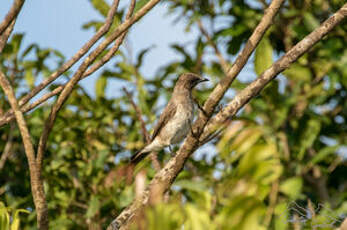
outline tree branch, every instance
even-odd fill
[[[125,87],[123,89],[131,103],[136,113],[136,115],[141,125],[141,129],[145,140],[148,145],[150,142],[150,136],[145,126],[146,125],[142,117],[143,117],[141,109],[138,107],[132,98],[132,94],[130,92],[129,93]],[[157,158],[156,152],[152,152],[150,155],[153,165],[156,171],[158,171],[162,168],[161,167],[160,163]]]
[[[6,29],[2,35],[0,35],[0,53],[2,52],[6,44],[8,39],[12,32],[16,21],[16,19],[14,19],[11,23]]]
[[[48,212],[46,200],[44,191],[43,182],[40,176],[36,162],[35,158],[35,154],[30,134],[25,121],[24,117],[22,113],[19,109],[19,106],[17,101],[13,90],[9,82],[5,76],[1,71],[0,74],[0,85],[3,89],[5,94],[8,98],[10,104],[15,114],[17,122],[22,138],[26,155],[28,160],[30,174],[31,188],[34,202],[37,214],[38,229],[47,230],[48,228]]]
[[[153,8],[161,0],[151,0],[143,7],[132,17],[128,19],[123,23],[108,37],[97,47],[94,51],[98,50],[98,55],[111,43],[117,38],[115,44],[103,58],[93,66],[89,70],[83,74],[83,78],[88,76],[94,72],[108,61],[117,51],[125,36],[124,32],[125,32],[135,23]],[[64,64],[58,71],[54,73],[48,78],[41,83],[36,87],[29,93],[19,101],[19,105],[22,106],[49,84],[69,68],[73,65],[72,64],[67,68],[61,72],[61,69],[72,60]],[[22,109],[23,112],[26,112],[37,106],[49,98],[61,92],[64,88],[63,86],[59,89],[54,89],[55,93],[52,92],[48,95],[44,95],[45,100],[39,98],[39,102],[35,102],[35,107],[34,105],[26,107],[26,109]],[[13,115],[11,111],[7,111],[0,119],[0,126],[5,124],[14,119]],[[61,73],[55,77],[52,77],[59,73]],[[74,63],[78,60],[78,58]],[[46,85],[46,81],[48,82]],[[51,79],[51,81],[48,80]]]
[[[37,160],[40,171],[41,170],[43,155],[45,149],[49,134],[54,124],[57,115],[62,106],[67,99],[71,93],[74,87],[81,78],[87,69],[110,43],[114,40],[120,36],[132,25],[136,22],[158,3],[161,0],[151,0],[143,7],[132,17],[127,20],[123,23],[108,37],[95,48],[88,56],[79,67],[73,76],[65,86],[52,108],[49,116],[45,123],[45,126],[42,134],[40,138],[37,155]]]
[[[13,137],[14,125],[12,122],[10,125],[10,131],[9,129],[7,140],[3,151],[1,155],[0,162],[0,169],[1,171],[4,166],[6,161],[10,155],[12,151],[13,141]]]
[[[253,97],[257,95],[264,86],[278,74],[286,68],[293,62],[299,58],[304,52],[306,52],[325,35],[343,20],[347,15],[347,3],[343,7],[327,20],[318,28],[309,35],[307,36],[285,55],[280,60],[275,63],[256,80],[243,90],[239,92],[227,107],[217,114],[211,121],[212,126],[223,122],[231,118],[238,111]],[[111,224],[108,229],[127,229],[132,218],[137,215],[144,206],[148,204],[148,201],[153,189],[159,186],[164,193],[169,188],[183,167],[188,158],[198,147],[198,141],[191,135],[189,135],[177,153],[154,177],[146,190],[145,190],[140,198],[136,198],[131,205],[122,212]],[[211,113],[211,108],[215,108],[216,104],[220,99],[222,93],[218,92],[223,89],[223,83],[229,83],[231,79],[224,80],[217,86],[209,98],[209,103],[205,103],[205,112],[208,108],[208,113]],[[239,56],[242,61],[236,61],[235,65],[239,65],[243,63],[244,58],[241,54],[246,52],[244,50]],[[203,136],[209,134],[208,129],[205,129]],[[194,125],[196,127],[198,126],[202,116],[200,118]],[[217,98],[213,98],[213,95],[217,95]],[[247,51],[244,55],[249,56]],[[238,70],[234,66],[234,71]],[[253,48],[254,43],[250,44]],[[247,44],[245,48],[247,50]],[[271,5],[275,2],[274,0]]]
[[[4,19],[0,24],[0,36],[1,36],[16,18],[19,13],[20,12],[25,1],[26,0],[15,0],[11,8],[8,13],[5,17]]]

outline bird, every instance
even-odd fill
[[[171,98],[161,114],[155,127],[149,143],[143,148],[132,156],[129,162],[135,165],[147,156],[151,152],[157,152],[168,146],[170,147],[173,144],[177,144],[185,138],[191,129],[191,124],[193,120],[194,112],[194,100],[192,95],[192,91],[194,87],[203,82],[207,81],[209,80],[193,73],[183,73],[178,78],[174,87]]]

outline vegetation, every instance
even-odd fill
[[[198,150],[186,163],[184,169],[164,196],[162,202],[156,202],[146,208],[133,225],[134,229],[203,229],[336,229],[347,215],[347,49],[347,25],[345,20],[270,83],[233,118],[223,132]],[[108,61],[114,65],[102,69],[95,85],[95,96],[87,94],[83,87],[77,85],[59,112],[49,137],[44,154],[42,173],[48,209],[49,229],[103,229],[133,201],[139,186],[133,178],[128,166],[128,160],[131,154],[143,147],[146,141],[139,117],[139,111],[147,130],[151,130],[170,95],[177,76],[185,72],[194,72],[210,78],[211,83],[193,93],[199,103],[203,104],[219,81],[224,77],[263,16],[270,1],[218,0],[191,1],[187,0],[167,0],[168,12],[186,23],[186,33],[191,33],[192,28],[198,28],[200,34],[188,45],[178,42],[171,47],[181,56],[180,60],[157,67],[158,71],[152,76],[144,75],[140,69],[147,54],[152,49],[145,49],[133,59],[122,48],[117,51],[118,58]],[[289,0],[284,3],[247,64],[247,71],[242,71],[220,103],[225,106],[239,92],[343,5],[343,0],[324,1],[320,0],[295,1]],[[36,214],[31,188],[29,168],[21,136],[14,119],[0,126],[0,201],[0,226],[17,225],[20,217],[21,229],[37,229]],[[67,60],[61,52],[35,44],[24,47],[22,42],[24,34],[13,33],[0,56],[0,69],[8,78],[18,98],[22,98],[44,78],[48,77]],[[51,100],[25,114],[26,122],[36,149],[55,100]],[[143,176],[147,185],[158,171],[149,157],[133,171]],[[108,87],[118,89],[118,85],[111,78],[137,86],[135,90],[131,88],[112,98],[105,93]],[[104,0],[90,0],[94,8],[106,18],[110,7]],[[0,91],[0,117],[12,108],[4,91]],[[127,12],[126,8],[117,11],[111,31],[115,29]],[[158,161],[162,167],[172,156],[166,150],[158,153]],[[104,23],[92,21],[85,24],[83,29],[99,29]],[[149,1],[139,0],[134,13]],[[72,78],[74,71],[64,71],[63,78]],[[60,83],[53,82],[47,92],[55,89]],[[9,210],[18,210],[11,213],[13,218],[9,218]],[[20,211],[30,213],[17,215]],[[112,36],[110,31],[104,36]]]

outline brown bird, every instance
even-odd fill
[[[131,163],[136,164],[153,151],[159,151],[165,147],[181,142],[187,135],[191,128],[191,124],[193,120],[194,110],[194,101],[192,95],[192,91],[195,86],[200,83],[209,80],[192,73],[181,74],[176,83],[170,100],[161,115],[152,135],[150,143],[131,157]]]

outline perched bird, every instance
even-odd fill
[[[168,146],[179,143],[181,141],[187,136],[191,128],[191,122],[193,121],[194,103],[192,95],[192,91],[195,86],[200,83],[209,80],[192,73],[185,73],[180,75],[176,83],[170,100],[161,115],[152,135],[150,143],[131,157],[131,163],[136,164],[153,151],[159,151]]]

